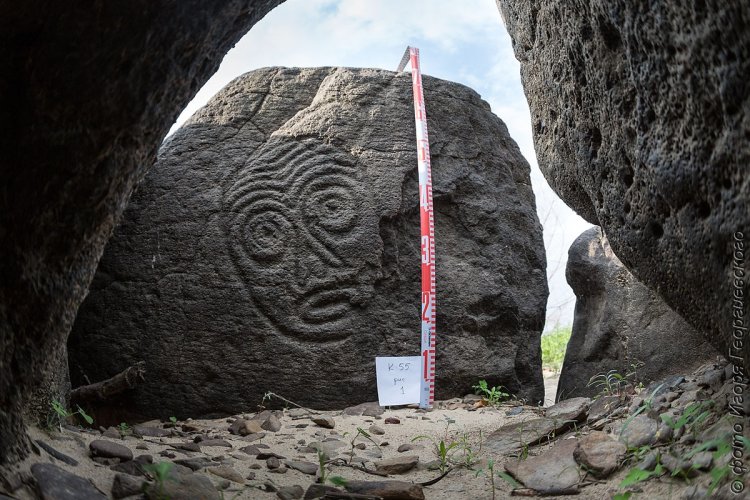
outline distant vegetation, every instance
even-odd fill
[[[567,345],[571,335],[571,326],[557,326],[555,329],[543,335],[541,339],[542,359],[543,368],[557,372],[561,370],[562,365]]]

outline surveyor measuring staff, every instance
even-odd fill
[[[418,160],[419,204],[421,235],[421,274],[422,290],[421,335],[422,378],[420,389],[420,408],[428,408],[433,405],[435,385],[435,328],[436,308],[434,224],[430,155],[426,116],[418,48],[408,46],[396,72],[402,72],[407,64],[411,65]]]

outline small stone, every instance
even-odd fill
[[[281,465],[280,461],[277,457],[273,456],[266,459],[266,465],[268,469],[278,469]]]
[[[189,433],[196,432],[200,432],[201,428],[198,426],[194,424],[190,423],[183,423],[181,427],[183,432],[187,432]]]
[[[709,470],[713,463],[713,454],[707,451],[703,451],[698,453],[693,456],[690,462],[692,468],[698,470]]]
[[[305,491],[300,485],[294,485],[292,486],[285,486],[278,489],[276,493],[277,497],[282,500],[295,500],[300,499],[304,495]]]
[[[281,422],[275,414],[271,414],[265,421],[261,426],[262,429],[272,432],[278,432],[281,428]]]
[[[97,463],[106,466],[111,466],[115,465],[120,464],[120,459],[118,458],[96,457],[92,457],[92,460]]]
[[[660,459],[661,463],[664,467],[675,475],[679,474],[688,477],[693,477],[699,474],[697,470],[691,468],[691,462],[687,460],[683,460],[675,457],[668,453],[666,454],[662,454]]]
[[[64,500],[106,500],[107,497],[94,487],[88,480],[68,472],[60,468],[53,464],[45,463],[36,463],[31,468],[31,472],[37,484],[41,498],[45,499]]]
[[[132,427],[134,435],[142,437],[167,437],[171,435],[171,431],[160,427],[155,427],[143,425],[135,425]]]
[[[225,479],[220,479],[216,485],[217,489],[222,491],[227,489],[231,486],[231,482],[229,480]]]
[[[287,473],[287,472],[289,469],[285,466],[280,466],[279,468],[273,469],[269,469],[269,472],[273,473],[282,474]]]
[[[174,453],[168,450],[162,450],[159,455],[168,458],[173,459],[177,456]]]
[[[385,411],[385,408],[381,407],[377,402],[371,402],[367,403],[363,403],[352,407],[348,407],[343,410],[343,415],[363,416],[367,416],[374,417],[382,415]]]
[[[577,422],[582,421],[586,418],[587,412],[591,403],[591,399],[584,397],[577,397],[562,401],[546,409],[545,416],[548,418],[565,421]]]
[[[355,446],[356,449],[362,450],[366,449],[366,444],[361,442],[362,443],[357,443]]]
[[[284,462],[286,466],[301,472],[305,474],[311,475],[315,475],[320,467],[314,463],[303,461],[294,461],[288,460]]]
[[[230,467],[226,466],[219,466],[217,467],[208,467],[206,470],[210,473],[222,478],[233,481],[237,483],[244,484],[244,480],[242,476],[234,469]]]
[[[587,421],[590,422],[595,422],[609,415],[622,404],[621,399],[617,396],[611,395],[613,396],[603,396],[593,401],[589,407]]]
[[[324,428],[331,429],[335,428],[335,422],[333,418],[329,417],[316,417],[311,420],[319,426]]]
[[[386,417],[384,421],[385,424],[400,424],[400,419],[396,417]]]
[[[512,460],[505,464],[505,469],[526,487],[534,490],[541,495],[550,494],[560,495],[563,491],[572,493],[578,491],[579,475],[579,469],[574,457],[574,453],[578,445],[577,439],[565,439],[558,442],[538,456],[532,456],[522,461]]]
[[[115,476],[111,491],[113,498],[118,499],[133,495],[141,494],[143,485],[145,481],[130,475],[117,473]]]
[[[425,496],[421,485],[409,482],[401,481],[348,481],[345,486],[348,492],[390,499],[411,500],[424,500]]]
[[[246,435],[261,433],[263,429],[261,421],[255,420],[245,420],[243,424],[238,427],[238,434],[242,436],[248,436]]]
[[[578,445],[574,452],[574,457],[578,463],[584,466],[599,478],[605,478],[617,469],[627,450],[626,446],[622,443],[614,439],[604,432],[594,431],[579,440]]]
[[[308,488],[304,496],[304,500],[311,500],[323,498],[329,493],[337,494],[341,494],[342,490],[332,486],[315,483],[312,483]]]
[[[105,437],[113,439],[120,439],[121,437],[119,430],[114,427],[111,426],[105,430],[102,434],[103,437]]]
[[[269,458],[285,459],[287,457],[271,452],[262,452],[258,454],[256,458],[259,460],[265,460]]]
[[[201,450],[200,446],[196,443],[190,442],[186,442],[188,443],[180,443],[171,445],[173,448],[186,451],[196,452],[200,452]]]
[[[228,441],[221,439],[207,439],[209,440],[204,440],[201,442],[201,446],[227,447],[231,448],[232,446]]]
[[[257,456],[261,451],[256,445],[251,445],[240,448],[239,450],[249,455]]]
[[[619,439],[622,442],[629,448],[636,448],[656,442],[656,436],[658,428],[657,422],[650,418],[641,414],[625,422],[620,430]]]
[[[401,453],[412,450],[415,447],[411,444],[403,444],[399,446],[397,450],[400,454]]]
[[[176,464],[170,470],[166,480],[159,484],[154,483],[148,487],[144,493],[148,500],[160,500],[166,498],[173,500],[194,500],[198,499],[205,500],[219,500],[218,492],[208,477],[202,474],[193,474],[190,470]],[[186,469],[187,473],[182,471]]]
[[[255,480],[256,478],[256,473],[254,472],[249,472],[246,477],[247,480]]]
[[[256,464],[252,464],[247,468],[255,470],[259,470],[263,467],[259,464],[255,463]]]
[[[383,435],[385,434],[385,430],[380,427],[376,425],[372,425],[369,429],[369,433],[376,435]]]
[[[523,406],[516,406],[505,412],[506,417],[507,416],[515,416],[521,414],[523,411]]]
[[[380,461],[375,463],[376,471],[387,474],[402,474],[407,472],[414,468],[419,461],[419,457],[415,455],[411,455],[407,456],[398,456]]]
[[[79,462],[71,457],[57,450],[50,445],[45,442],[41,440],[36,440],[37,445],[43,449],[53,457],[69,465],[73,466],[77,466]]]
[[[147,445],[144,443],[140,443],[136,445],[136,449],[143,450],[147,450],[149,449]]]
[[[206,457],[195,457],[193,458],[181,459],[173,461],[177,464],[185,466],[191,469],[192,471],[196,471],[201,469],[207,467],[214,465],[213,461]]]
[[[122,473],[132,476],[145,476],[145,472],[142,466],[143,464],[133,460],[130,461],[114,465],[110,467],[111,470]]]
[[[122,461],[127,461],[132,460],[133,456],[132,451],[128,448],[120,444],[105,440],[94,440],[89,443],[90,451],[93,457],[114,458],[120,459]]]

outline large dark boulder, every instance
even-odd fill
[[[334,68],[302,69],[270,68],[247,73],[227,86],[162,146],[157,163],[141,183],[105,252],[88,296],[80,310],[71,337],[71,374],[103,379],[144,358],[149,381],[115,403],[145,416],[196,415],[239,412],[258,405],[266,391],[274,391],[302,405],[338,407],[376,399],[374,357],[378,355],[419,355],[420,249],[415,137],[410,76],[387,71]],[[544,247],[526,162],[504,125],[474,91],[455,83],[424,77],[433,168],[437,253],[437,398],[464,395],[481,377],[535,403],[544,397],[539,344],[547,296]]]
[[[513,42],[531,112],[536,151],[540,167],[556,192],[585,219],[603,227],[616,254],[636,278],[653,290],[712,342],[723,354],[728,355],[733,332],[745,334],[731,325],[747,326],[747,304],[750,280],[746,279],[750,188],[750,2],[738,1],[583,0],[497,0]],[[735,248],[735,237],[744,239],[743,248]]]
[[[0,465],[26,455],[31,446],[25,434],[22,413],[40,415],[55,397],[64,400],[68,383],[65,344],[75,313],[85,294],[106,240],[126,203],[133,186],[151,164],[160,142],[183,107],[217,68],[224,54],[249,28],[281,0],[185,0],[177,2],[134,0],[126,2],[76,2],[41,1],[0,3],[0,209]]]
[[[602,389],[599,378],[592,386],[587,385],[592,377],[614,371],[622,376],[633,373],[626,382],[646,384],[673,375],[686,373],[715,358],[717,353],[701,333],[693,328],[681,317],[665,304],[659,296],[639,282],[622,264],[614,253],[600,228],[595,227],[586,231],[577,238],[569,250],[566,277],[576,296],[575,313],[571,339],[568,344],[557,390],[557,400],[583,396],[595,397]]]

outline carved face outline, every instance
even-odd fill
[[[361,321],[362,306],[373,294],[373,285],[378,269],[379,245],[378,220],[370,197],[360,179],[361,175],[352,156],[314,139],[298,140],[287,137],[276,137],[262,145],[228,181],[224,199],[224,228],[231,257],[259,310],[280,333],[300,340],[320,342],[339,340],[352,334]]]

